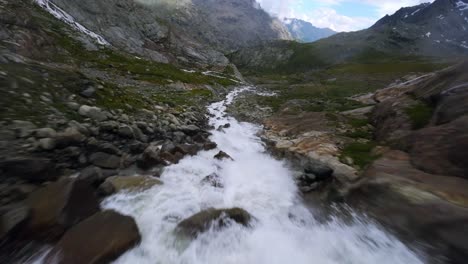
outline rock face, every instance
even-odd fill
[[[88,217],[99,211],[99,204],[93,189],[87,182],[75,180],[65,179],[46,186],[32,193],[27,199],[26,204],[31,210],[31,218],[27,226],[27,234],[34,237],[38,236],[47,240],[56,238],[61,235],[64,231]]]
[[[409,155],[400,151],[391,151],[375,162],[365,173],[364,177],[365,181],[351,190],[346,197],[346,201],[353,206],[361,209],[372,216],[385,226],[397,231],[406,239],[411,241],[415,239],[428,243],[433,246],[436,254],[442,254],[451,261],[447,263],[462,263],[468,256],[468,243],[466,235],[468,222],[468,195],[465,191],[468,187],[468,182],[461,178],[444,175],[437,175],[429,174],[415,168],[411,165]]]
[[[109,210],[97,213],[69,230],[45,258],[47,263],[70,264],[78,264],[87,263],[92,264],[105,263],[109,263],[116,259],[121,255],[139,243],[141,238],[138,228],[134,220],[130,217]]]
[[[222,228],[229,224],[230,221],[232,221],[247,227],[252,219],[252,217],[249,213],[242,209],[238,208],[234,208],[232,209],[209,209],[196,214],[186,219],[179,223],[176,229],[178,234],[187,237],[196,237],[197,235],[206,231],[213,227],[216,228]]]
[[[30,209],[26,206],[22,204],[14,204],[4,207],[0,207],[0,244],[8,238],[8,237],[13,236],[24,227],[29,219],[31,213]]]

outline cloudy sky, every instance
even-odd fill
[[[337,31],[352,31],[366,28],[370,26],[380,18],[387,14],[392,14],[402,7],[411,6],[426,2],[430,2],[432,0],[257,0],[265,10],[280,17],[299,18],[310,22],[319,27],[328,27]]]

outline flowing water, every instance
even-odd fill
[[[119,258],[115,263],[128,264],[140,263],[163,264],[218,264],[222,263],[245,264],[306,263],[329,264],[336,263],[377,264],[401,264],[423,263],[423,260],[399,241],[375,225],[356,217],[355,221],[346,224],[337,218],[321,224],[314,219],[314,215],[301,202],[293,177],[284,162],[276,160],[267,153],[261,141],[256,135],[262,127],[248,123],[241,123],[225,114],[226,106],[232,102],[239,93],[253,88],[245,87],[230,93],[225,100],[209,106],[209,111],[213,116],[209,123],[215,127],[228,123],[232,125],[223,131],[212,130],[212,140],[218,144],[218,149],[202,152],[195,156],[183,159],[179,164],[168,167],[161,177],[165,184],[138,194],[118,194],[104,201],[103,206],[134,217],[142,235],[142,244]],[[173,232],[178,222],[209,207],[220,208],[240,207],[251,213],[256,219],[252,227],[248,228],[235,224],[225,229],[208,231],[190,243],[182,244],[176,240]],[[216,188],[208,184],[201,184],[203,178],[216,172],[221,178],[224,188]],[[220,150],[227,152],[234,160],[216,160],[212,157]]]

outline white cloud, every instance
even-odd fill
[[[289,17],[302,19],[310,22],[319,27],[328,27],[337,31],[350,31],[362,29],[370,26],[380,18],[387,14],[392,14],[402,7],[411,6],[426,2],[431,2],[434,0],[257,0],[263,8],[272,14],[281,17]],[[365,17],[359,16],[348,16],[338,13],[334,7],[345,2],[362,4],[363,2],[375,8],[375,12]],[[312,10],[303,9],[304,3],[312,3],[319,8]]]

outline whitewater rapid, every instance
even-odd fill
[[[161,178],[164,184],[141,193],[120,193],[105,200],[102,206],[134,217],[142,235],[141,244],[118,259],[115,263],[122,264],[146,263],[157,264],[282,264],[286,263],[297,264],[307,263],[326,264],[416,264],[424,262],[418,255],[409,249],[405,245],[370,222],[358,217],[350,224],[335,218],[326,223],[320,223],[315,220],[313,213],[302,204],[291,172],[283,161],[278,161],[269,155],[257,134],[262,127],[248,123],[242,123],[226,115],[226,108],[240,92],[248,90],[253,91],[252,87],[244,87],[230,93],[225,100],[209,105],[209,111],[212,115],[209,123],[215,127],[229,123],[231,126],[223,131],[212,130],[211,139],[218,144],[218,149],[202,152],[195,156],[183,159],[180,163],[166,168]],[[248,228],[235,224],[226,229],[204,233],[190,243],[183,244],[176,240],[173,232],[178,222],[209,207],[220,208],[240,207],[251,213],[256,219],[253,227]],[[219,174],[225,188],[216,188],[208,184],[201,184],[202,178],[214,173]],[[219,161],[212,157],[220,150],[224,151],[235,159]]]

